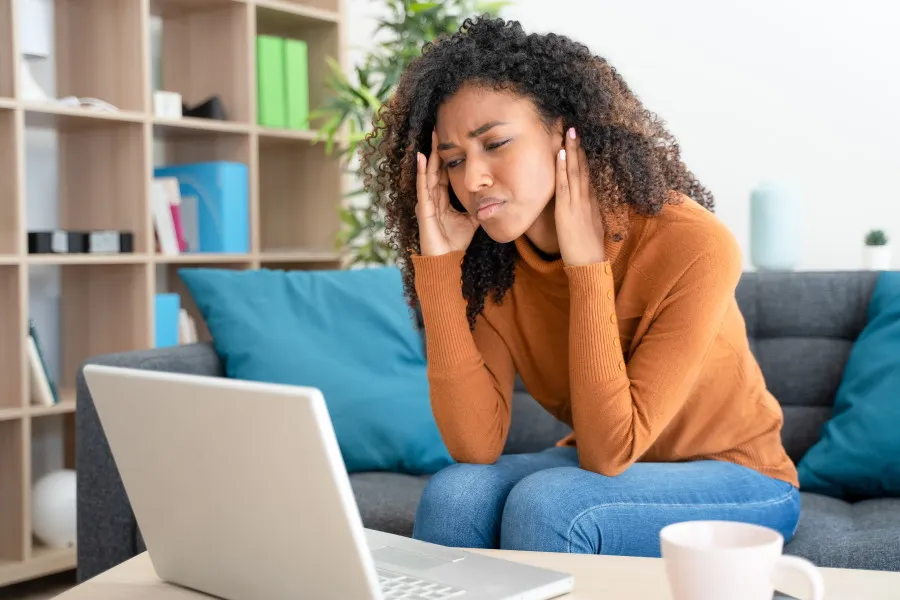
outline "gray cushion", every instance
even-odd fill
[[[850,504],[840,500],[816,494],[801,492],[802,511],[797,533],[785,549],[787,553],[804,557],[823,567],[828,567],[900,571],[900,499],[873,499]]]
[[[785,423],[782,432],[783,442],[791,458],[797,463],[819,437],[822,426],[831,415],[831,409],[852,345],[866,324],[868,303],[878,275],[872,271],[853,272],[805,272],[801,274],[788,272],[748,272],[743,274],[736,291],[736,298],[745,320],[751,348],[760,365],[769,389],[784,409]]]
[[[351,484],[364,527],[405,536],[411,536],[417,504],[429,478],[386,472],[368,472],[350,474]]]
[[[525,391],[516,391],[513,396],[511,424],[505,447],[503,453],[512,454],[538,452],[554,445],[571,431],[569,427],[556,419]]]

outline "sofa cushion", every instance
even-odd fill
[[[869,569],[900,571],[900,499],[872,499],[851,504],[841,500],[808,492],[801,492],[802,511],[797,532],[785,549],[786,553],[803,557],[822,567]]]
[[[517,391],[513,393],[511,422],[504,451],[507,454],[538,452],[554,445],[572,431],[569,427],[556,419],[530,395],[524,391]]]
[[[900,272],[883,272],[870,299],[868,324],[854,344],[834,404],[834,414],[822,430],[821,438],[806,454],[798,466],[800,484],[803,489],[844,499],[900,497],[900,466],[897,459],[900,454],[900,403],[897,396],[900,391]]]
[[[401,274],[395,267],[322,271],[285,271],[262,269],[243,271],[208,268],[186,268],[179,271],[212,336],[228,377],[318,388],[323,394],[343,457],[348,471],[394,471],[418,474],[435,472],[452,462],[434,420],[430,405],[425,352],[403,294]]]
[[[411,537],[418,503],[429,477],[386,472],[351,473],[350,480],[364,527],[375,530]]]

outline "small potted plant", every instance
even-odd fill
[[[867,233],[865,237],[864,260],[864,268],[871,270],[889,270],[891,261],[891,250],[888,237],[884,231],[879,229],[873,229]]]

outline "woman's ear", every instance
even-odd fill
[[[564,122],[562,118],[557,118],[554,123],[552,133],[553,140],[557,148],[563,148],[565,145],[565,141],[564,132],[565,126]]]

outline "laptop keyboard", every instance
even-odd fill
[[[459,597],[465,595],[465,590],[439,583],[420,579],[381,569],[377,569],[381,589],[385,600],[442,600]]]

